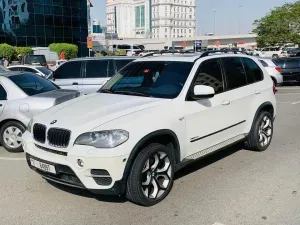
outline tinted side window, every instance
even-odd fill
[[[289,59],[285,61],[285,68],[296,68],[300,67],[300,61],[297,59]]]
[[[117,69],[118,70],[119,70],[129,63],[133,61],[134,60],[115,60],[116,65]]]
[[[108,77],[112,77],[114,75],[116,71],[115,70],[114,61],[113,60],[109,60],[108,73]]]
[[[80,78],[81,76],[81,69],[82,61],[70,61],[72,62],[67,62],[63,64],[57,69],[56,70],[54,75],[55,79],[67,79]]]
[[[210,86],[214,88],[216,94],[220,93],[224,91],[223,85],[223,81],[221,67],[218,59],[211,59],[213,60],[208,60],[202,63],[199,68],[196,80],[194,84],[195,85],[205,85]]]
[[[265,67],[268,67],[268,65],[265,61],[261,60],[258,61]]]
[[[263,78],[263,73],[257,64],[251,59],[247,58],[243,58],[242,60],[244,65],[245,70],[248,84],[255,83],[253,82],[261,81]]]
[[[1,84],[0,86],[0,100],[7,100],[7,94],[5,90]]]
[[[241,63],[241,58],[237,57],[224,57],[226,58],[222,58],[223,68],[224,66],[226,76],[227,84],[227,90],[229,90],[241,87],[246,85],[247,83],[245,73],[242,62]]]
[[[91,61],[87,61],[86,66],[86,78],[100,78],[107,77],[108,71],[108,60],[89,60]]]

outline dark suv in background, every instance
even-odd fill
[[[291,58],[283,58],[273,59],[273,62],[282,69],[282,71],[281,73],[283,77],[283,83],[295,83],[300,84],[300,57],[295,57]]]

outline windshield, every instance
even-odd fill
[[[8,78],[12,81],[21,89],[28,95],[31,96],[42,93],[59,89],[58,87],[51,82],[37,75],[28,73],[24,73],[19,75],[9,76]]]
[[[47,76],[51,74],[52,72],[52,71],[44,67],[36,67],[37,71],[38,70]]]
[[[171,62],[161,61],[155,62],[150,61],[146,62],[133,62],[129,64],[122,69],[105,84],[98,92],[107,92],[121,94],[135,95],[159,98],[174,98],[178,96],[182,89],[186,81],[193,66],[193,63],[189,62]]]
[[[24,64],[32,64],[37,63],[43,66],[44,65],[47,63],[45,57],[46,56],[40,55],[29,55],[25,56],[25,59]]]

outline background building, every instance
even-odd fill
[[[118,36],[122,38],[159,38],[192,37],[196,35],[196,5],[195,0],[106,0],[107,20],[107,33],[118,33]]]
[[[80,55],[85,55],[87,51],[86,40],[88,33],[89,7],[92,5],[86,0],[67,0],[69,1],[55,0],[51,1],[47,0],[41,0],[37,1],[31,0],[0,0],[0,43],[7,43],[15,46],[46,47],[52,43],[60,43],[62,42],[75,44],[79,46]]]
[[[97,33],[102,33],[101,24],[100,26],[100,21],[95,19],[93,21],[92,33],[94,34]]]

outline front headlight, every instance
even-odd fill
[[[85,145],[92,146],[96,148],[113,148],[118,146],[127,141],[129,137],[129,133],[127,131],[121,130],[108,130],[106,131],[98,131],[85,133],[81,135],[76,139],[75,144],[80,145]]]
[[[27,129],[31,134],[32,130],[33,120],[32,118],[28,124]]]

